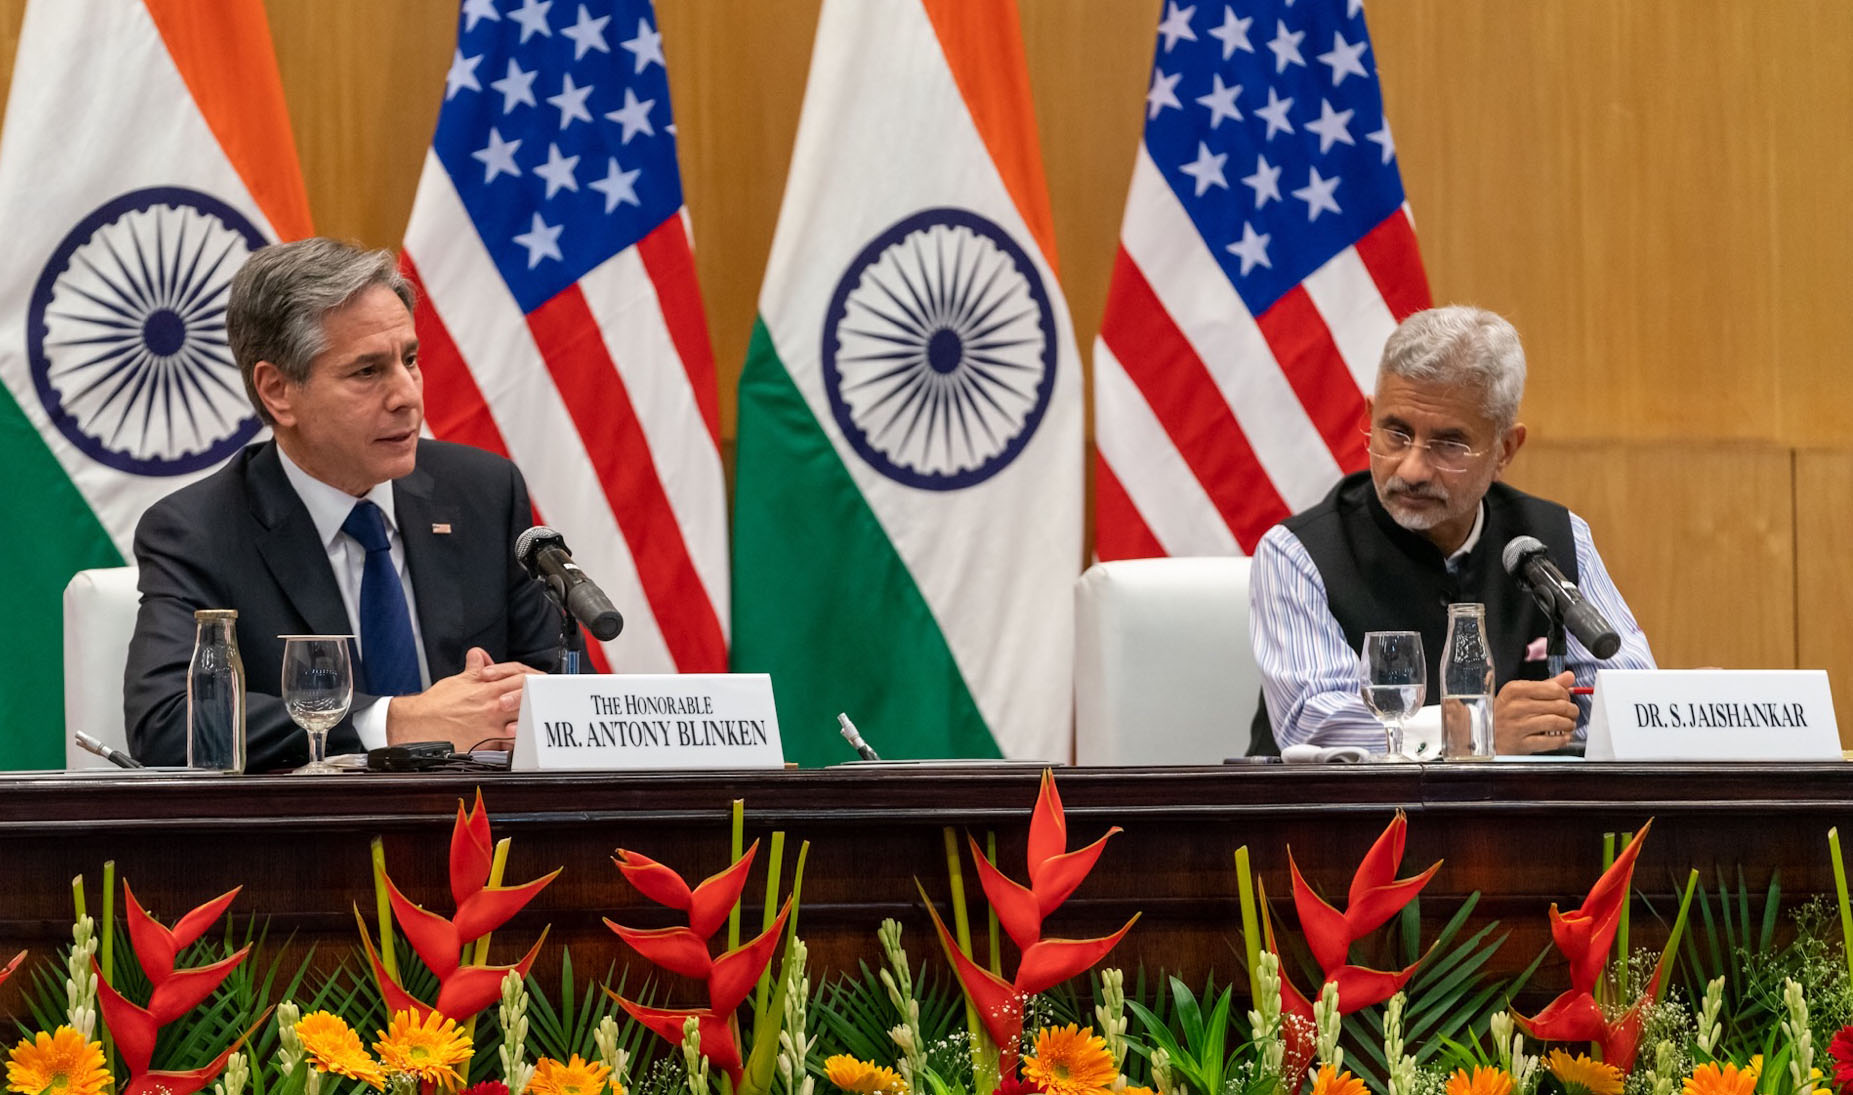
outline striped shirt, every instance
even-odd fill
[[[1284,526],[1276,525],[1261,538],[1254,553],[1250,582],[1250,630],[1268,712],[1280,747],[1306,743],[1327,746],[1353,745],[1383,751],[1384,729],[1361,701],[1358,652],[1350,649],[1342,628],[1330,610],[1322,576],[1301,541]],[[1596,669],[1653,669],[1655,664],[1646,639],[1594,547],[1587,522],[1570,513],[1580,589],[1587,601],[1615,627],[1623,642],[1615,657],[1600,662],[1573,636],[1568,637],[1566,666],[1574,672],[1577,686],[1592,686]],[[1588,697],[1578,696],[1580,713],[1575,738],[1582,739],[1589,712]],[[1464,552],[1449,559],[1453,566]]]

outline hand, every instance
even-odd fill
[[[1553,678],[1542,681],[1512,680],[1500,689],[1495,699],[1494,720],[1496,752],[1502,754],[1529,754],[1560,748],[1570,741],[1580,712],[1569,691],[1574,682],[1574,674],[1566,671]]]
[[[484,744],[487,738],[513,738],[525,676],[540,672],[518,662],[494,663],[487,651],[475,646],[468,651],[462,672],[435,682],[424,693],[391,698],[387,716],[387,739],[389,744],[419,741],[448,741],[459,753],[480,745],[485,748],[508,749],[508,742]]]

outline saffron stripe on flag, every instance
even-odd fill
[[[1103,342],[1096,341],[1094,357],[1097,401],[1096,430],[1100,457],[1111,466],[1121,489],[1137,509],[1154,539],[1161,545],[1160,555],[1214,555],[1239,553],[1239,542],[1123,368]]]
[[[1185,340],[1123,247],[1117,254],[1100,338],[1124,367],[1238,540],[1246,546],[1257,541],[1266,528],[1288,511],[1277,493],[1262,485],[1267,481],[1237,421],[1212,384],[1193,347]]]
[[[1304,286],[1295,286],[1258,318],[1260,327],[1281,370],[1341,469],[1348,471],[1361,466],[1365,450],[1363,398]]]
[[[604,344],[581,289],[575,283],[535,310],[527,318],[537,346],[569,410],[614,512],[621,512],[618,525],[631,549],[646,596],[678,669],[684,672],[721,672],[726,666],[726,645],[718,621],[690,558],[623,381]]]
[[[1396,322],[1431,306],[1432,298],[1421,259],[1420,250],[1406,204],[1372,229],[1354,245]]]
[[[714,360],[703,303],[701,299],[685,216],[678,216],[664,222],[641,239],[637,248],[657,295],[665,322],[715,450],[719,449],[718,390]]]

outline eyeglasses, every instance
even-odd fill
[[[1485,455],[1488,450],[1473,451],[1466,443],[1453,440],[1439,440],[1419,441],[1404,431],[1385,427],[1359,431],[1368,439],[1367,449],[1372,456],[1399,460],[1413,448],[1423,449],[1429,462],[1436,470],[1446,473],[1458,473],[1466,471],[1474,460]]]

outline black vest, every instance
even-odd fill
[[[1485,520],[1480,539],[1456,571],[1450,572],[1441,551],[1423,535],[1400,527],[1382,505],[1367,471],[1347,475],[1322,502],[1282,522],[1306,548],[1322,577],[1330,610],[1353,650],[1361,647],[1366,632],[1376,630],[1419,630],[1428,660],[1429,703],[1437,699],[1449,603],[1483,603],[1497,686],[1514,679],[1543,679],[1545,662],[1524,660],[1528,644],[1547,633],[1548,618],[1519,583],[1504,571],[1500,557],[1508,540],[1524,534],[1538,538],[1567,579],[1577,581],[1574,539],[1568,510],[1495,481],[1484,496]],[[1265,702],[1260,703],[1252,725],[1251,755],[1278,753]]]

